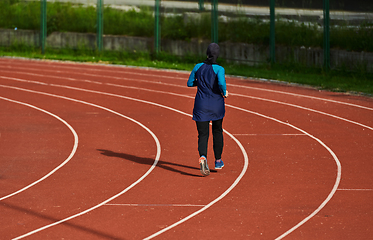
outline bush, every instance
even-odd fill
[[[368,26],[368,24],[363,24],[358,28],[351,28],[347,26],[335,27],[331,28],[330,39],[330,44],[331,48],[338,48],[347,50],[352,51],[364,51],[373,52],[373,30],[372,26]]]
[[[26,4],[18,1],[20,0],[0,0],[0,27],[5,28],[10,28],[31,29],[35,30],[40,28],[40,5],[35,2],[31,2]]]
[[[146,37],[152,37],[154,32],[153,28],[154,24],[154,19],[150,10],[146,8],[142,8],[140,12],[136,12],[135,10],[132,10],[125,12],[117,10],[108,7],[104,9],[104,34],[121,35],[137,36]]]

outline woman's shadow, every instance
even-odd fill
[[[153,165],[155,160],[151,158],[147,158],[139,157],[134,155],[123,153],[119,153],[108,150],[100,149],[96,149],[101,152],[101,154],[109,157],[113,157],[120,158],[131,161],[136,163],[143,164],[151,166]],[[202,175],[198,175],[186,172],[172,167],[172,166],[185,168],[188,169],[199,170],[199,168],[195,167],[188,166],[186,165],[173,163],[160,160],[159,160],[156,166],[164,169],[167,170],[185,175],[196,177],[203,177]],[[209,170],[212,172],[217,172],[214,170]]]

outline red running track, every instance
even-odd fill
[[[0,58],[0,216],[0,239],[371,239],[373,235],[373,98],[317,90],[309,88],[231,77],[226,77],[230,95],[227,99],[226,115],[223,125],[225,130],[224,169],[212,172],[209,177],[202,177],[199,171],[196,128],[191,116],[196,89],[186,87],[188,72],[183,72],[91,64]],[[209,162],[213,166],[213,155],[210,141]]]

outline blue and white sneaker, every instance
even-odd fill
[[[207,164],[207,160],[206,157],[202,156],[199,158],[200,170],[202,174],[202,175],[207,176],[210,174],[210,170]]]
[[[224,166],[224,164],[222,160],[220,158],[219,160],[215,160],[215,169],[222,169]]]

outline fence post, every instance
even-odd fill
[[[211,42],[218,43],[218,0],[212,0],[211,18]]]
[[[204,0],[199,0],[199,9],[200,11],[204,11],[205,10],[204,5]]]
[[[46,32],[47,34],[47,13],[46,8],[47,10],[46,0],[41,0],[41,17],[40,34],[40,41],[41,51],[43,55],[45,52]]]
[[[103,6],[102,1],[104,0],[97,0],[97,17],[96,21],[97,21],[96,25],[97,29],[96,28],[97,32],[96,37],[97,43],[97,47],[98,51],[102,51],[103,47],[103,10]]]
[[[270,0],[270,60],[271,64],[275,63],[275,0]]]
[[[329,0],[323,0],[323,24],[324,22],[323,31],[324,35],[323,36],[323,40],[324,60],[324,66],[325,70],[329,70],[330,68],[330,28],[329,19],[330,21],[329,12]]]
[[[160,0],[155,0],[155,15],[154,32],[154,44],[156,56],[158,55],[160,48],[160,13]]]

